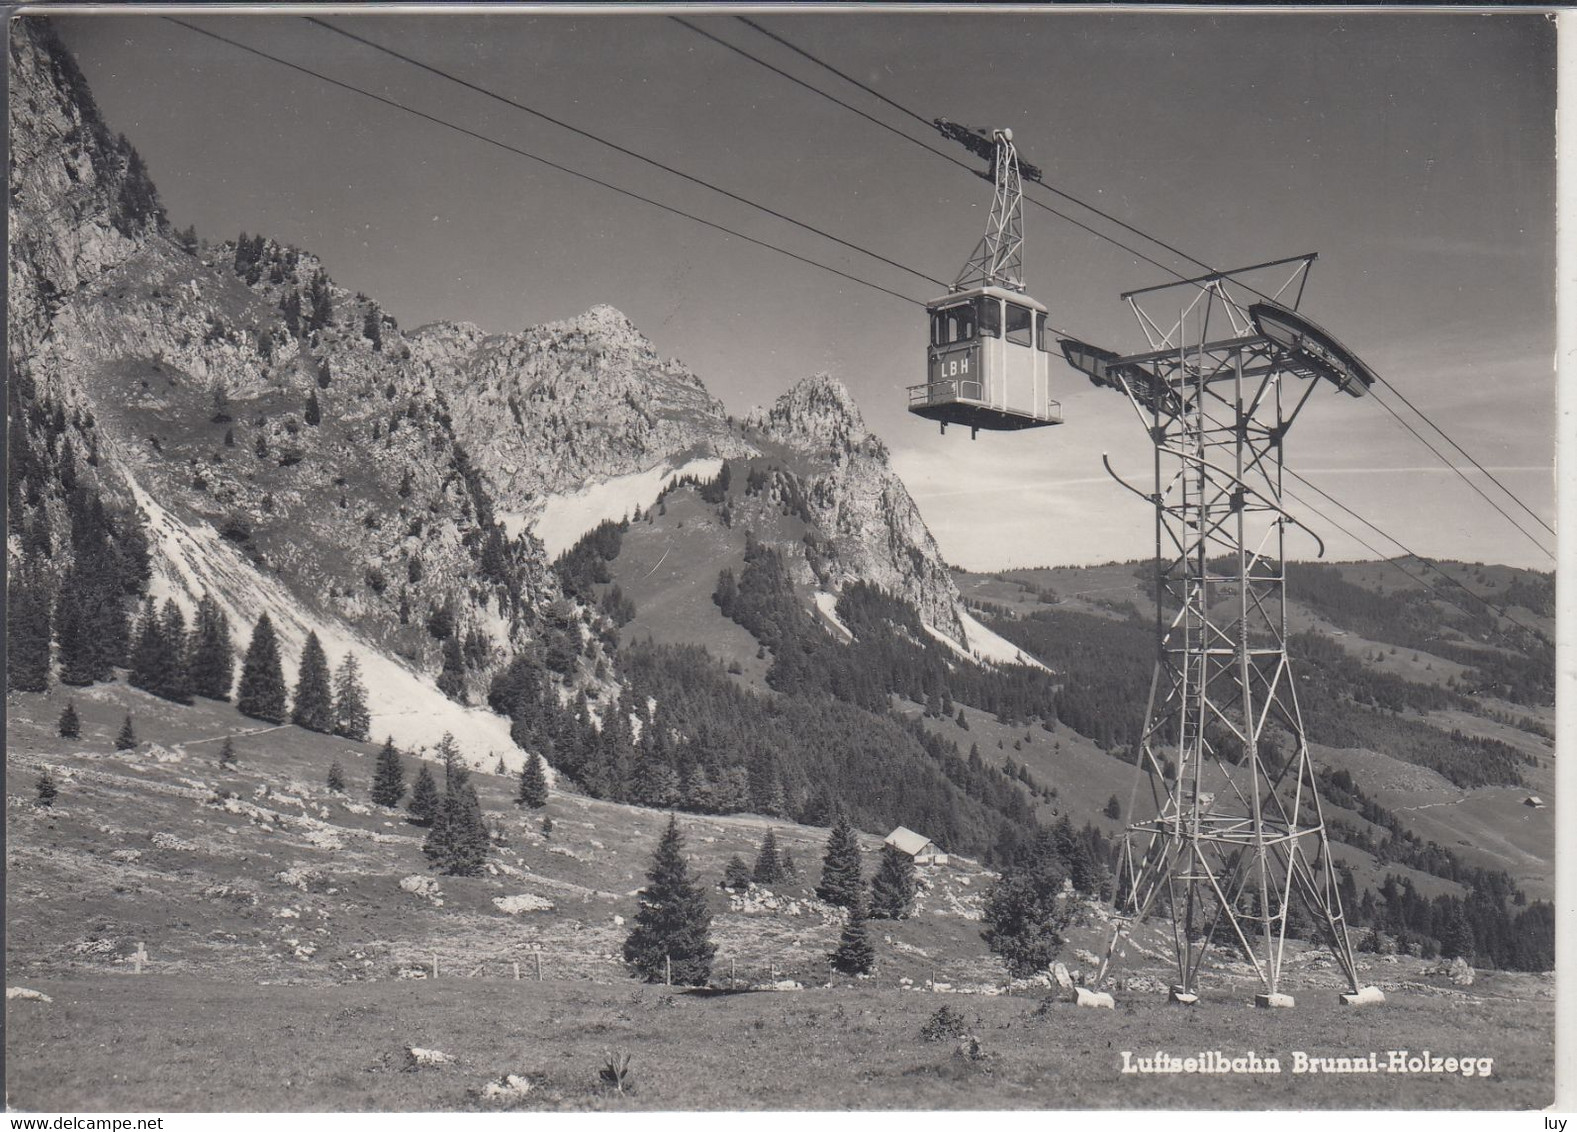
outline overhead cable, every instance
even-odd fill
[[[629,148],[414,57],[313,16],[306,16],[306,21],[513,108],[735,201],[939,286],[946,287],[946,282],[805,222]]]
[[[210,38],[400,111],[606,189],[827,272],[916,306],[925,307],[924,302],[784,248],[582,172],[560,163],[355,85],[174,17],[165,15],[166,20],[200,35]]]
[[[1459,589],[1492,614],[1502,617],[1547,643],[1545,636],[1538,628],[1520,621],[1503,608],[1495,605],[1451,575],[1436,561],[1413,550],[1394,536],[1291,468],[1284,465],[1282,470],[1400,549],[1406,555],[1424,564],[1445,581]],[[1288,489],[1284,488],[1282,493],[1317,514],[1387,563],[1421,584],[1429,591],[1471,616],[1471,612],[1401,565],[1394,556],[1385,554]]]
[[[974,175],[979,173],[973,166],[902,131],[746,50],[704,30],[693,23],[679,16],[668,17],[696,34],[728,50],[733,52],[839,106],[906,141]],[[1139,259],[1181,278],[1180,273],[1153,258],[1034,198],[1025,197],[1030,203],[1101,239],[1111,243]]]
[[[735,16],[740,22],[926,127],[934,129],[934,122],[745,16]],[[1041,177],[1025,177],[1030,182],[1163,249],[1215,276],[1221,273],[1205,261],[1148,232],[1141,229],[1048,182]],[[1378,380],[1500,490],[1553,535],[1555,530],[1517,495],[1383,376]],[[967,169],[967,164],[914,139],[825,92],[682,20],[685,26],[832,101],[939,156]],[[1550,557],[1555,557],[1448,459],[1385,403],[1380,402],[1393,418],[1531,541]],[[1077,220],[1030,197],[1025,199],[1184,281],[1182,273]],[[1260,298],[1275,302],[1274,297],[1240,280],[1237,284]]]

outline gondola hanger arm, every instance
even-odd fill
[[[1144,493],[1125,481],[1116,473],[1111,464],[1108,454],[1103,452],[1102,457],[1103,466],[1114,481],[1120,486],[1147,502],[1153,505],[1157,503],[1159,498],[1155,495]]]

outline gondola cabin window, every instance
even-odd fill
[[[1019,346],[1032,347],[1034,343],[1032,312],[1026,307],[1010,302],[1007,305],[1006,329],[1008,342]]]
[[[932,312],[932,345],[943,347],[973,340],[976,334],[976,309],[974,303],[962,303]]]
[[[976,300],[979,318],[980,331],[981,337],[1000,338],[1002,320],[1001,313],[1001,301],[995,297],[983,296]]]

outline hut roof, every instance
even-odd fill
[[[932,844],[929,838],[899,825],[884,839],[884,843],[892,846],[912,856],[916,855]]]

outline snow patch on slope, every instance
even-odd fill
[[[842,637],[845,642],[851,642],[855,639],[854,635],[840,619],[836,611],[837,595],[824,591],[817,590],[813,595],[814,604],[829,625]]]
[[[931,636],[964,658],[987,664],[1019,664],[1041,669],[1048,672],[1053,671],[1035,658],[982,624],[962,608],[958,613],[967,635],[967,647],[928,623],[924,627]]]
[[[567,494],[549,496],[534,516],[518,513],[499,512],[511,538],[529,526],[545,545],[549,559],[557,558],[602,521],[625,519],[638,509],[650,508],[664,488],[674,481],[688,475],[704,481],[717,477],[724,463],[720,457],[696,458],[678,467],[664,461],[646,470],[589,483]]]
[[[266,576],[208,524],[189,525],[170,514],[134,481],[130,484],[146,517],[153,553],[150,592],[161,601],[172,597],[191,616],[202,593],[210,592],[228,618],[239,661],[259,615],[267,611],[279,637],[288,687],[294,687],[298,657],[309,632],[316,632],[334,669],[348,652],[355,653],[367,689],[373,739],[392,734],[398,747],[420,754],[430,754],[446,731],[453,734],[464,758],[474,767],[491,770],[501,754],[507,766],[518,769],[526,755],[510,739],[508,720],[489,711],[460,705],[442,694],[431,679],[383,652],[343,622],[308,613],[278,581]]]
[[[1046,665],[987,627],[961,608],[958,612],[965,629],[970,650],[975,656],[992,663],[1021,664],[1051,672]]]

